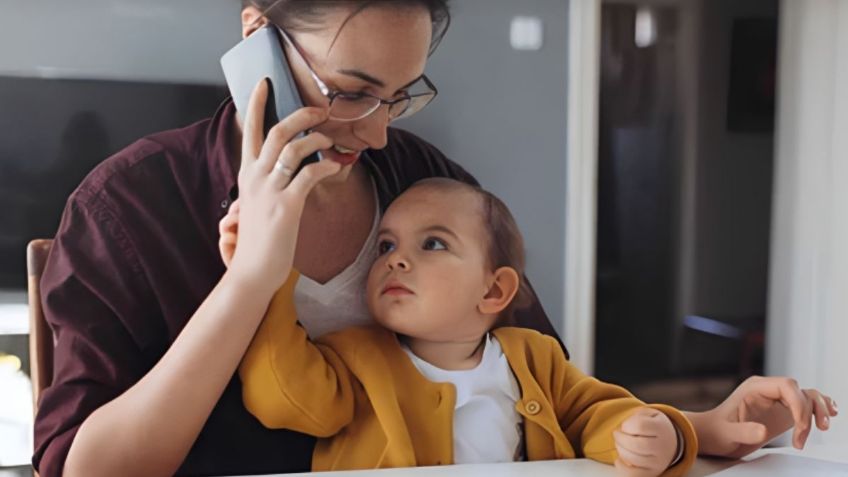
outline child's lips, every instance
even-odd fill
[[[390,295],[397,296],[406,295],[410,295],[414,294],[412,291],[403,285],[397,282],[390,282],[385,285],[382,291],[381,295]]]

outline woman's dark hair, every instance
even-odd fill
[[[488,238],[487,255],[491,269],[496,270],[502,267],[511,267],[516,271],[519,277],[519,287],[510,304],[503,310],[495,323],[495,327],[512,326],[516,323],[514,316],[515,310],[528,307],[532,304],[533,294],[524,275],[525,267],[525,254],[523,237],[517,224],[509,209],[504,202],[492,193],[482,188],[452,179],[444,178],[428,178],[416,182],[413,187],[432,187],[446,191],[454,191],[461,190],[470,192],[480,198],[482,224]]]
[[[429,11],[433,28],[430,50],[431,55],[443,38],[450,24],[451,18],[447,0],[241,0],[242,8],[253,6],[262,11],[264,15],[277,25],[285,30],[296,31],[308,31],[317,29],[323,22],[324,14],[329,10],[342,7],[352,8],[350,15],[345,19],[336,35],[341,31],[350,19],[369,7],[382,5],[396,7],[424,7]]]

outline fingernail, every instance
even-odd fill
[[[823,420],[824,422],[825,427],[829,427],[829,422],[830,420],[828,416],[824,416]]]

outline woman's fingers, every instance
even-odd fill
[[[282,120],[271,128],[259,155],[258,164],[259,168],[267,174],[284,153],[289,155],[287,166],[297,168],[302,159],[309,154],[305,154],[298,157],[286,151],[296,139],[297,135],[319,125],[327,120],[327,110],[320,108],[306,107],[298,110]],[[328,143],[324,143],[323,147],[316,150],[329,148],[334,144],[327,138]],[[317,133],[310,133],[308,136]]]
[[[781,403],[789,409],[794,420],[793,444],[797,449],[802,449],[811,426],[812,407],[794,379],[788,378],[775,378],[773,379],[762,379],[757,382],[757,390],[761,396]]]
[[[766,426],[760,423],[747,421],[748,422],[722,422],[720,426],[720,437],[730,443],[746,445],[762,445],[766,443],[768,439],[768,430]]]
[[[318,182],[326,178],[341,171],[342,165],[332,160],[322,160],[306,166],[297,174],[285,190],[290,193],[294,194],[304,200]]]
[[[306,107],[301,108],[281,120],[270,128],[267,139],[264,135],[265,110],[269,91],[267,80],[262,79],[254,89],[250,98],[247,112],[244,119],[242,141],[242,168],[258,161],[260,169],[266,173],[270,171],[279,157],[283,149],[299,134],[327,121],[327,108]]]
[[[838,408],[836,403],[832,398],[828,397],[826,397],[826,401],[827,401],[831,416],[836,416],[838,413]]]
[[[813,412],[818,429],[824,431],[829,429],[830,422],[829,415],[831,414],[824,396],[821,393],[814,389],[805,389],[804,393],[812,403],[813,407]]]
[[[304,137],[292,140],[283,149],[271,170],[271,179],[277,189],[281,189],[287,186],[292,179],[294,174],[297,170],[304,159],[315,152],[332,147],[333,141],[326,136],[318,132],[314,132]]]
[[[242,149],[241,168],[243,169],[254,162],[259,156],[264,140],[263,136],[264,132],[264,114],[269,88],[267,79],[263,79],[256,86],[252,92],[249,100],[248,107],[243,119]]]
[[[812,427],[813,409],[812,404],[801,390],[797,382],[793,379],[782,380],[780,385],[781,389],[782,400],[785,405],[790,408],[795,424],[793,434],[793,445],[798,449],[803,449]]]

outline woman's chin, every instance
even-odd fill
[[[345,182],[349,179],[350,175],[355,163],[352,164],[344,165],[338,172],[334,174],[327,177],[320,182],[323,184],[332,185],[341,184]]]

